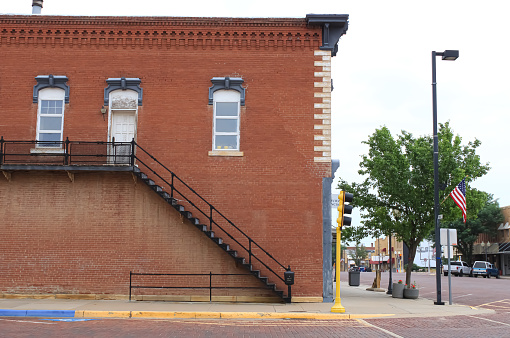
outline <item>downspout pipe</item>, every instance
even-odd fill
[[[332,221],[331,210],[332,212],[331,201],[332,185],[336,172],[340,165],[340,161],[337,159],[333,159],[331,163],[331,177],[322,177],[323,202],[322,206],[323,224],[323,302],[328,303],[334,301],[333,289],[332,262]]]

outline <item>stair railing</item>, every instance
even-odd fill
[[[248,254],[248,262],[251,266],[253,259],[261,264],[282,282],[286,281],[255,253],[255,249],[259,250],[278,266],[284,269],[284,271],[291,271],[290,266],[286,267],[282,264],[273,256],[259,244],[249,236],[209,202],[185,182],[177,175],[157,159],[145,149],[138,144],[133,139],[133,150],[138,150],[146,155],[158,165],[171,175],[170,180],[166,179],[152,168],[150,164],[145,161],[141,158],[140,153],[135,153],[134,157],[136,160],[137,165],[143,165],[148,171],[154,175],[161,181],[170,187],[170,197],[175,199],[177,195],[181,197],[196,210],[209,220],[209,232],[218,229],[238,245],[243,250]],[[248,242],[247,246],[234,237],[225,227],[219,224],[219,221],[215,220],[213,216],[215,214],[225,221],[237,231]],[[181,184],[202,202],[205,203],[208,210],[205,211],[181,190],[176,187],[178,181]]]

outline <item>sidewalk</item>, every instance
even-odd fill
[[[261,303],[256,304],[234,303],[214,303],[200,302],[188,303],[145,301],[105,300],[26,299],[0,299],[0,316],[9,317],[15,316],[28,317],[91,318],[109,317],[116,318],[237,318],[276,319],[280,318],[325,319],[344,319],[386,317],[398,318],[405,317],[426,317],[460,315],[477,315],[494,313],[491,310],[460,305],[434,305],[432,300],[420,298],[415,300],[393,298],[384,292],[366,291],[367,285],[356,287],[348,286],[347,282],[341,282],[341,303],[346,309],[346,313],[331,313],[332,303],[293,303],[289,304]]]

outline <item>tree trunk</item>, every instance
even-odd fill
[[[409,246],[409,251],[408,262],[406,270],[406,283],[407,287],[409,287],[411,283],[411,274],[413,266],[414,259],[416,254],[417,246],[418,248],[418,242],[412,241]]]

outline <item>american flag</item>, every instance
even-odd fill
[[[450,196],[461,210],[463,215],[463,220],[465,224],[466,222],[466,190],[465,177],[454,189],[450,194]]]

